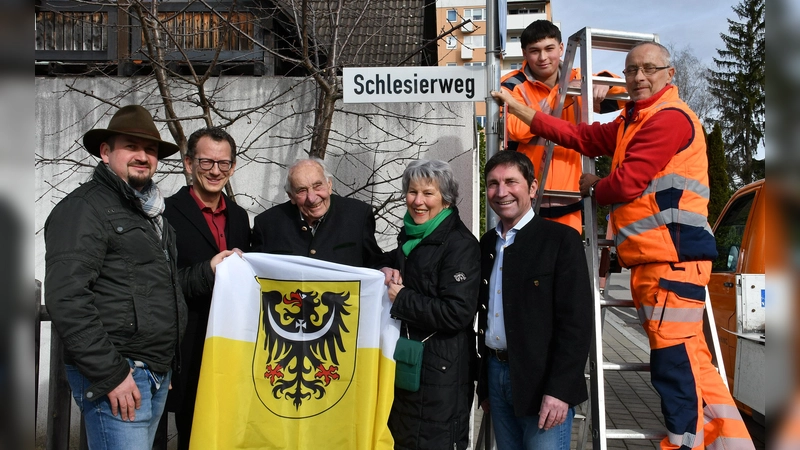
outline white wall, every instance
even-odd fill
[[[473,153],[477,145],[474,133],[473,106],[469,103],[397,103],[376,105],[336,105],[343,111],[336,113],[326,160],[335,177],[334,188],[339,195],[350,195],[377,206],[389,196],[399,196],[399,182],[383,186],[376,193],[358,189],[371,177],[380,180],[396,178],[401,174],[409,157],[450,160],[462,186],[459,207],[465,223],[472,225],[475,209],[471,187],[476,175]],[[42,235],[45,219],[54,205],[69,192],[89,178],[98,160],[87,153],[81,145],[83,133],[92,128],[104,128],[116,108],[74,91],[66,92],[66,84],[101,97],[109,97],[142,80],[133,78],[36,78],[36,124],[35,139],[37,159],[63,159],[61,164],[37,164],[35,168],[35,189],[36,279],[42,279],[44,254]],[[300,117],[291,115],[292,110],[309,109],[314,100],[310,85],[305,85],[306,91],[300,92],[294,100],[239,121],[228,129],[240,148],[236,172],[231,182],[237,201],[253,216],[287,199],[282,187],[285,177],[284,167],[308,151],[308,140],[297,143],[314,121],[310,113]],[[293,85],[296,81],[283,78],[211,79],[226,84],[225,98],[233,99],[227,107],[235,108],[258,103]],[[163,108],[152,90],[149,94],[131,93],[119,105],[138,103],[147,106],[157,117],[164,117]],[[183,175],[162,173],[157,176],[164,195],[171,195],[184,184]],[[178,172],[177,157],[160,162],[159,172]],[[185,128],[187,135],[204,124],[198,120]],[[195,113],[184,105],[178,105],[178,114]],[[395,202],[395,215],[404,213],[402,202]],[[379,228],[400,222],[389,217]],[[383,236],[380,242],[387,248],[394,243]],[[162,127],[162,138],[170,140],[169,131]],[[409,120],[399,120],[388,113],[403,115]]]

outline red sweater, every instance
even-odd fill
[[[688,145],[693,134],[693,126],[688,117],[680,111],[667,109],[657,113],[647,121],[631,140],[621,165],[595,186],[595,195],[599,204],[603,205],[628,202],[640,196],[657,173],[662,170],[676,153]],[[552,140],[567,148],[571,148],[587,156],[594,157],[607,155],[612,157],[616,149],[618,129],[621,125],[619,119],[609,123],[573,124],[545,114],[536,114],[530,126],[531,132]],[[628,102],[623,113],[623,121],[628,122],[637,116],[638,111],[653,105],[671,85],[669,85],[648,99],[637,102]]]

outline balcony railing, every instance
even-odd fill
[[[522,54],[521,42],[518,40],[514,42],[507,42],[505,46],[505,50],[504,57],[505,60],[512,59],[521,59],[523,55]]]
[[[104,65],[135,66],[149,62],[142,27],[132,11],[126,12],[124,7],[94,5],[67,0],[45,2],[37,8],[35,15],[35,59],[38,63],[45,62],[61,64],[94,63]],[[207,64],[217,57],[217,64],[255,64],[259,67],[253,73],[262,74],[266,57],[264,50],[254,42],[265,42],[264,36],[269,28],[262,26],[262,18],[239,3],[236,10],[231,10],[230,3],[215,3],[215,11],[211,11],[203,3],[163,2],[158,5],[159,29],[166,62],[179,64],[189,62]]]
[[[546,20],[548,16],[544,13],[534,13],[532,14],[511,14],[507,16],[507,29],[510,30],[520,31],[525,29],[528,25],[534,21],[539,20]]]
[[[35,59],[40,60],[99,61],[111,61],[117,59],[117,8],[101,7],[93,5],[70,5],[68,9],[62,10],[38,10],[35,15]]]
[[[165,39],[165,47],[174,50],[178,48],[189,49],[216,49],[220,44],[224,51],[252,51],[255,45],[241,33],[237,32],[234,27],[239,28],[244,34],[252,36],[255,28],[255,16],[250,13],[222,13],[223,19],[216,14],[208,11],[182,11],[176,14],[169,12],[160,12],[158,16],[165,30],[161,35],[168,34],[175,40]]]

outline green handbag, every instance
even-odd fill
[[[421,341],[416,341],[409,338],[400,336],[397,341],[394,356],[396,363],[395,387],[412,392],[418,392],[420,384],[421,370],[424,346],[425,341],[435,334],[435,332]]]

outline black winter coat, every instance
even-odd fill
[[[395,442],[395,449],[467,449],[469,424],[474,388],[473,374],[476,358],[473,325],[477,305],[480,276],[480,252],[477,240],[462,222],[455,207],[453,213],[447,218],[406,257],[401,248],[407,239],[403,229],[399,236],[395,267],[402,271],[404,288],[400,290],[392,306],[391,315],[402,321],[400,334],[419,341],[434,333],[425,343],[420,388],[416,393],[395,388],[395,397],[388,424]]]
[[[182,291],[192,296],[212,292],[214,276],[209,264],[200,264],[178,271],[176,263],[175,233],[165,219],[160,240],[152,222],[144,213],[131,188],[103,163],[99,163],[92,179],[65,197],[52,211],[45,224],[46,265],[45,284],[45,301],[54,326],[64,342],[66,363],[74,365],[91,383],[86,392],[88,397],[95,399],[107,394],[127,377],[130,367],[125,358],[143,361],[155,372],[166,372],[172,367],[178,368],[176,350],[186,325],[186,307]]]
[[[189,310],[186,331],[181,344],[182,370],[177,376],[173,376],[173,388],[170,392],[167,407],[169,411],[192,411],[195,400],[211,301],[211,293],[196,297],[184,296]],[[175,194],[165,199],[166,203],[164,217],[168,219],[176,233],[178,254],[177,263],[178,268],[190,267],[198,263],[210,260],[220,251],[202,212],[190,192],[188,186],[184,186]],[[248,213],[233,202],[223,193],[227,212],[225,233],[228,249],[238,248],[244,252],[250,251],[250,229]]]
[[[538,416],[543,395],[550,395],[574,406],[588,399],[584,370],[590,347],[592,331],[592,295],[588,269],[580,235],[571,227],[544,219],[536,214],[532,220],[517,232],[514,242],[504,250],[502,275],[503,279],[503,306],[514,410],[517,416]],[[490,230],[481,238],[482,264],[482,278],[478,319],[479,336],[478,349],[482,356],[478,386],[478,401],[488,398],[488,354],[485,343],[488,310],[489,286],[496,250],[497,235],[495,230]]]
[[[314,234],[301,217],[298,207],[289,201],[275,206],[256,216],[253,227],[252,251],[265,253],[304,256],[325,261],[358,267],[379,268],[388,265],[389,261],[375,240],[375,221],[372,209],[368,204],[354,199],[331,195],[328,211]]]

